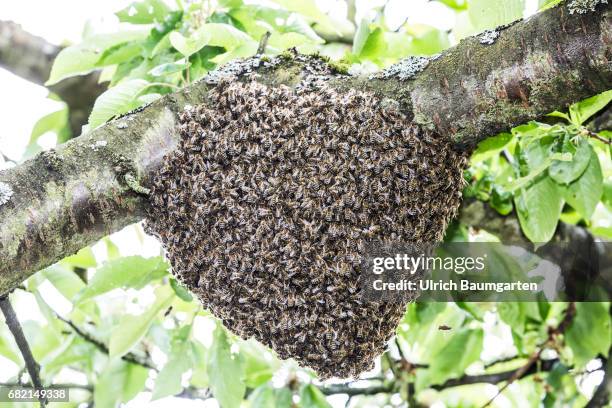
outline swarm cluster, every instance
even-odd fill
[[[352,90],[341,93],[325,85],[317,87],[268,87],[257,82],[220,82],[210,94],[210,102],[185,110],[180,119],[180,147],[165,158],[165,163],[153,183],[147,229],[162,241],[175,274],[229,329],[244,338],[253,337],[275,350],[281,358],[294,358],[323,376],[353,377],[372,366],[374,358],[382,352],[404,312],[404,303],[368,301],[362,297],[359,277],[363,251],[368,240],[438,242],[459,204],[463,169],[467,160],[443,138],[413,126],[393,104],[384,104],[372,94]]]

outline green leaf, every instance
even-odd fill
[[[530,169],[529,173],[525,176],[517,179],[513,181],[504,187],[504,189],[510,192],[513,192],[528,185],[553,164],[557,161],[568,162],[572,160],[572,155],[569,153],[555,153],[545,158],[536,168]]]
[[[561,118],[569,122],[571,122],[571,120],[568,114],[562,112],[556,111],[553,112],[546,115],[547,116],[552,117],[556,117]]]
[[[496,211],[502,215],[507,215],[511,212],[513,208],[512,199],[512,194],[509,192],[502,189],[498,186],[494,185],[491,193],[490,204]]]
[[[119,249],[115,243],[107,236],[103,240],[106,246],[107,252],[107,256],[109,260],[114,260],[121,257],[121,254]]]
[[[506,0],[502,1],[480,0],[469,0],[468,14],[471,22],[477,30],[481,31],[497,27],[514,21],[522,18],[525,7],[525,0]]]
[[[609,211],[612,211],[612,177],[609,177],[604,183],[603,188],[603,192],[602,201]]]
[[[184,56],[188,57],[195,53],[206,45],[208,44],[209,38],[205,36],[196,36],[195,34],[189,37],[185,37],[177,31],[169,33],[169,39],[172,46]]]
[[[96,65],[101,67],[118,64],[128,61],[140,55],[143,50],[142,42],[128,42],[124,43],[118,44],[105,50]]]
[[[563,202],[558,186],[550,177],[542,176],[527,188],[520,189],[515,195],[514,201],[521,227],[525,235],[533,242],[537,243],[548,242],[553,236],[562,210]]]
[[[379,27],[375,27],[369,34],[358,55],[360,58],[374,60],[374,61],[384,56],[387,48],[385,38],[385,32]]]
[[[264,385],[257,388],[250,394],[248,399],[250,403],[250,406],[260,408],[275,408],[276,404],[274,390],[270,385]]]
[[[400,41],[404,42],[406,46],[405,50],[401,50],[401,45],[394,44],[389,39],[403,33],[399,33],[385,32],[385,38],[388,42],[386,56],[397,59],[406,57],[409,55],[433,55],[442,51],[450,47],[451,43],[447,32],[433,27],[416,25],[410,25],[406,28],[405,33],[411,35],[407,42],[405,38],[397,37]],[[401,54],[393,50],[402,51]]]
[[[467,10],[468,6],[468,4],[466,0],[435,0],[440,2],[457,11],[460,11]]]
[[[16,364],[20,366],[23,364],[21,355],[17,346],[14,342],[12,335],[6,326],[3,322],[0,326],[0,355],[12,361]]]
[[[114,328],[110,338],[109,355],[111,358],[120,357],[126,354],[135,346],[140,342],[147,332],[156,316],[170,305],[174,297],[173,292],[166,287],[161,287],[156,291],[157,299],[153,305],[141,315],[127,315],[122,318],[118,326]]]
[[[249,42],[238,47],[232,50],[225,53],[219,55],[211,59],[211,61],[218,65],[221,65],[238,58],[243,58],[254,55],[257,50],[257,43],[253,42]]]
[[[562,148],[564,152],[568,152],[573,154],[572,161],[556,161],[552,163],[548,171],[551,178],[560,184],[568,184],[572,182],[582,175],[586,169],[591,159],[591,149],[589,143],[585,140],[581,138],[575,148],[570,140],[565,141]]]
[[[113,117],[132,110],[138,106],[135,102],[139,94],[149,86],[149,82],[142,79],[130,79],[122,82],[107,90],[99,96],[95,103],[89,118],[89,126],[93,129],[103,124]]]
[[[461,329],[452,337],[442,352],[436,354],[430,362],[429,375],[429,380],[433,383],[441,383],[450,378],[456,378],[463,375],[467,367],[479,359],[483,344],[483,333],[482,329]]]
[[[208,354],[208,350],[197,340],[193,340],[191,343],[192,347],[193,365],[193,369],[190,382],[196,387],[201,388],[207,388],[209,384],[209,379],[207,369]]]
[[[271,0],[275,3],[278,4],[285,9],[296,13],[309,19],[317,24],[325,31],[329,31],[333,33],[340,34],[340,24],[334,21],[326,14],[320,11],[315,1],[316,0],[302,0],[298,1],[292,0]]]
[[[121,22],[125,22],[135,24],[149,24],[157,22],[163,22],[166,15],[171,11],[163,0],[143,0],[131,3],[130,5],[116,13],[115,14]]]
[[[552,7],[560,3],[563,0],[539,0],[538,3],[539,9],[537,10],[541,11],[548,8]]]
[[[62,264],[74,267],[86,268],[95,267],[97,263],[91,247],[85,247],[73,255],[63,259],[61,262]]]
[[[270,352],[258,342],[251,340],[239,342],[240,355],[244,362],[245,384],[251,388],[256,388],[270,380],[275,372],[280,366],[278,360],[272,357]]]
[[[611,345],[612,331],[609,310],[609,303],[595,302],[575,302],[576,314],[572,322],[565,335],[565,339],[568,346],[572,349],[576,366],[581,367],[599,354],[607,356]]]
[[[145,387],[145,383],[148,377],[148,369],[138,365],[128,363],[125,372],[123,383],[123,389],[121,395],[121,402],[128,402],[138,395]]]
[[[488,138],[479,143],[477,147],[472,155],[470,162],[473,163],[481,162],[495,156],[497,156],[512,139],[513,135],[509,133],[501,133],[493,137]]]
[[[42,149],[37,144],[38,139],[44,134],[48,132],[52,132],[56,134],[58,144],[64,142],[70,138],[71,134],[68,122],[68,107],[64,106],[59,110],[48,114],[40,118],[34,125],[30,137],[25,155],[25,157],[31,157]]]
[[[497,306],[498,313],[502,321],[509,325],[513,332],[514,332],[521,336],[524,334],[526,324],[528,319],[535,320],[541,320],[540,311],[535,303],[531,302],[500,302]]]
[[[134,398],[138,393],[144,389],[145,383],[148,376],[148,370],[143,367],[128,363],[119,359],[111,360],[97,378],[94,394],[94,402],[96,406],[103,407],[115,407],[120,402],[126,402]]]
[[[56,264],[47,268],[40,272],[65,298],[71,301],[76,296],[78,292],[84,289],[86,285],[74,272],[74,271],[65,267],[60,264]]]
[[[576,180],[567,186],[561,188],[562,195],[567,202],[571,206],[587,220],[591,218],[595,209],[601,198],[603,193],[603,178],[602,171],[598,156],[590,145],[588,145],[590,156],[589,164],[583,174]]]
[[[305,44],[313,44],[313,41],[308,37],[302,34],[293,32],[289,33],[276,33],[272,34],[269,40],[268,45],[273,48],[278,52],[291,48],[301,46]]]
[[[581,125],[587,121],[593,115],[604,108],[612,99],[612,90],[610,90],[569,106],[569,112],[572,123],[577,125]]]
[[[97,63],[105,50],[117,44],[135,41],[146,38],[147,33],[146,29],[139,31],[127,31],[96,35],[86,38],[82,43],[64,48],[57,56],[55,60],[51,71],[49,80],[45,84],[45,86],[53,85],[68,77],[85,74],[90,72],[97,68]]]
[[[216,328],[213,335],[213,342],[209,351],[207,369],[209,375],[210,389],[222,408],[235,408],[239,407],[243,399],[246,388],[243,378],[243,361],[237,356],[233,356],[230,350],[230,346],[225,331],[219,323]]]
[[[229,51],[245,44],[258,44],[249,35],[228,24],[216,23],[206,23],[188,37],[185,37],[177,31],[171,32],[169,38],[173,47],[186,57],[188,57],[195,53],[207,45],[222,47]]]
[[[186,288],[179,283],[176,279],[172,278],[170,280],[170,285],[173,290],[178,297],[182,300],[186,302],[191,302],[193,299],[193,297]]]
[[[286,388],[277,389],[268,384],[265,384],[255,389],[249,396],[249,402],[251,407],[256,408],[289,408],[293,406],[292,399],[292,394],[290,390]]]
[[[187,63],[183,60],[175,62],[161,64],[149,71],[149,74],[156,77],[169,75],[181,72],[187,68]]]
[[[352,52],[356,55],[360,55],[363,48],[371,32],[370,28],[370,24],[368,20],[364,18],[359,25],[356,31],[353,42]]]
[[[158,279],[166,275],[168,268],[168,264],[164,261],[162,257],[144,258],[140,256],[129,256],[108,261],[98,268],[87,286],[77,297],[76,301],[80,302],[102,294],[114,289],[121,288],[131,288],[140,289],[153,280]]]
[[[331,405],[327,401],[322,393],[318,388],[311,384],[306,384],[308,385],[303,386],[300,392],[300,400],[302,408],[331,408]]]
[[[192,367],[192,346],[189,337],[191,330],[191,325],[180,328],[172,338],[171,350],[168,356],[168,360],[158,375],[156,380],[155,387],[153,391],[152,400],[159,399],[168,396],[179,394],[183,388],[181,380],[184,373]]]

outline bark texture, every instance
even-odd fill
[[[494,44],[481,44],[478,37],[467,39],[429,63],[427,67],[411,79],[401,80],[392,75],[383,79],[344,77],[330,80],[330,85],[342,90],[353,88],[372,91],[382,99],[399,105],[414,122],[454,139],[459,147],[467,148],[493,134],[608,89],[612,83],[611,47],[612,31],[612,5],[601,5],[592,13],[570,15],[563,5],[501,30],[499,37]],[[19,166],[0,173],[0,294],[11,290],[28,276],[108,234],[141,219],[147,201],[137,183],[146,187],[164,155],[172,150],[178,139],[176,131],[177,115],[187,105],[196,105],[206,102],[209,85],[199,82],[174,94],[168,95],[143,109],[106,124],[84,136],[60,146],[56,151],[46,152]],[[300,61],[286,60],[277,66],[257,68],[259,81],[268,85],[297,84],[302,74]]]
[[[500,36],[491,44],[481,44],[480,36],[468,37],[457,46],[447,50],[438,58],[430,62],[424,71],[410,81],[382,80],[371,81],[368,86],[384,89],[389,95],[400,96],[405,106],[413,111],[414,121],[422,125],[434,127],[439,133],[452,137],[460,146],[471,147],[484,138],[539,117],[548,112],[564,109],[572,103],[609,89],[612,79],[612,6],[601,4],[595,11],[584,14],[569,14],[568,9],[562,5],[538,14],[528,19],[497,30]]]
[[[16,75],[41,86],[45,84],[49,76],[54,59],[61,50],[61,48],[25,31],[18,25],[12,22],[0,20],[0,66]],[[99,75],[95,73],[90,74],[67,79],[49,87],[50,91],[55,93],[68,105],[70,126],[73,136],[80,135],[82,126],[86,124],[95,100],[107,87],[98,83]]]

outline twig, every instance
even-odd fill
[[[454,379],[450,379],[443,383],[432,385],[430,388],[440,391],[445,389],[464,385],[477,384],[497,384],[504,381],[508,381],[515,375],[517,370],[504,371],[504,372],[476,375],[465,375],[459,378]],[[386,384],[377,384],[366,387],[352,387],[351,383],[335,384],[319,388],[325,395],[339,394],[346,394],[351,396],[364,395],[373,395],[379,393],[385,393],[394,392],[396,383],[391,382]],[[520,374],[520,378],[539,372],[547,372],[552,370],[559,361],[558,359],[539,360],[539,368],[534,364]],[[408,392],[415,393],[414,384],[410,382]]]
[[[267,46],[271,33],[267,30],[262,36],[260,40],[256,55],[263,55]]]
[[[609,139],[605,138],[594,132],[585,128],[585,133],[590,137],[600,141],[605,144],[612,145],[612,139]]]
[[[94,388],[93,385],[86,384],[64,383],[58,383],[56,384],[51,384],[44,388],[49,389],[80,389],[89,391],[93,392]],[[5,387],[21,387],[24,385],[19,382],[0,382],[0,386]]]
[[[16,161],[11,159],[2,152],[0,150],[0,156],[3,160],[3,161],[7,163],[11,163],[16,165],[17,163]]]
[[[74,332],[85,340],[92,344],[102,352],[105,354],[109,354],[109,350],[107,346],[101,341],[93,337],[91,334],[87,333],[71,321],[60,316],[56,314],[57,318],[69,326]],[[122,357],[123,360],[153,370],[158,371],[154,364],[147,358],[137,355],[133,353],[128,353]]]
[[[373,395],[381,393],[389,393],[393,391],[395,384],[391,382],[387,384],[375,385],[368,387],[352,387],[348,384],[335,384],[327,386],[319,387],[321,392],[326,395],[345,394],[351,397],[353,396],[366,395]]]
[[[570,302],[565,312],[564,318],[562,320],[556,328],[549,330],[547,339],[540,345],[529,358],[526,364],[514,371],[514,372],[508,380],[488,402],[481,407],[486,408],[515,381],[524,377],[527,372],[533,367],[535,362],[539,360],[542,352],[547,345],[554,341],[555,336],[564,332],[570,325],[576,313],[576,307],[574,302]]]
[[[14,310],[7,295],[0,298],[0,308],[5,317],[5,321],[15,340],[22,355],[33,386],[33,387],[39,391],[43,389],[43,386],[40,377],[40,367],[33,356],[30,348]],[[45,397],[42,396],[38,399],[42,408],[46,407],[47,401]]]

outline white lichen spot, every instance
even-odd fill
[[[92,144],[90,145],[91,149],[95,151],[98,151],[99,148],[106,147],[108,143],[106,140],[99,140]]]
[[[210,85],[215,85],[221,82],[228,81],[233,81],[239,77],[253,73],[260,67],[270,68],[278,65],[281,61],[280,56],[268,57],[255,56],[250,58],[233,60],[210,72],[203,78],[204,82]]]
[[[117,123],[116,127],[118,128],[116,129],[126,129],[128,126],[128,124],[122,121],[122,122]]]
[[[189,104],[186,104],[184,107],[184,111],[189,111],[193,110],[193,106]]]
[[[369,79],[384,79],[393,77],[397,77],[401,80],[405,80],[414,78],[414,76],[425,69],[429,64],[431,58],[423,57],[417,57],[411,56],[404,59],[384,70],[382,72],[371,75]]]
[[[494,43],[500,35],[499,31],[495,30],[486,30],[480,34],[478,38],[480,43],[486,45],[490,45]]]
[[[4,205],[5,204],[10,200],[14,193],[11,187],[7,183],[1,182],[0,183],[0,206]]]
[[[353,64],[348,68],[348,74],[352,76],[367,76],[375,74],[379,69],[377,65],[373,63],[368,61],[364,61],[363,63],[359,63]]]
[[[586,14],[587,12],[594,11],[599,4],[608,4],[608,0],[571,0],[568,4],[568,9],[571,14]]]

